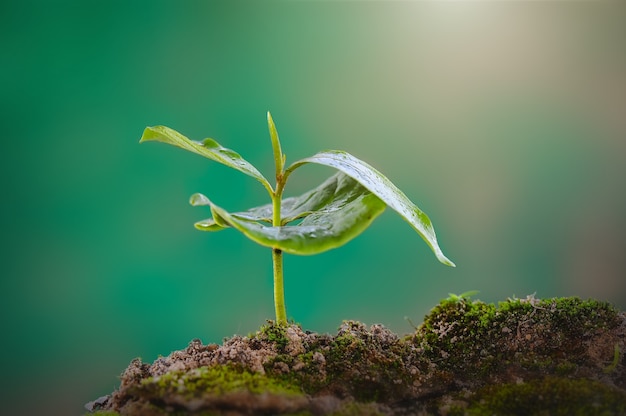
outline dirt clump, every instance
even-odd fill
[[[220,345],[193,340],[184,350],[176,351],[149,364],[134,359],[122,375],[120,387],[113,393],[87,404],[88,411],[101,415],[376,415],[551,414],[567,414],[588,410],[590,414],[626,414],[626,369],[623,363],[623,353],[626,349],[626,314],[603,302],[566,298],[538,300],[531,296],[525,299],[511,299],[496,305],[458,297],[444,300],[433,309],[414,333],[401,337],[380,325],[367,326],[357,321],[343,321],[336,335],[311,333],[297,325],[279,326],[269,322],[253,335],[228,338]]]

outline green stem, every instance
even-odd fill
[[[286,310],[284,296],[283,267],[283,260],[282,251],[277,248],[272,248],[273,271],[274,277],[274,299],[276,319],[276,323],[279,325],[287,325]],[[273,226],[277,227],[281,226],[281,206],[282,194],[284,183],[282,180],[282,175],[277,176],[276,190],[272,197],[273,207]]]
[[[274,297],[276,320],[277,325],[287,325],[286,309],[285,305],[284,296],[283,267],[282,250],[273,247],[272,253],[274,276]]]
[[[276,184],[275,191],[271,193],[273,211],[272,220],[272,225],[279,228],[282,225],[281,212],[282,195],[286,179],[284,175],[284,168],[285,158],[282,152],[279,139],[275,125],[269,112],[267,114],[269,131],[273,149],[276,172]],[[286,310],[284,296],[283,263],[282,251],[274,247],[272,250],[273,272],[274,278],[274,299],[276,319],[277,325],[287,325]]]

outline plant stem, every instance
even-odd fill
[[[276,184],[275,191],[271,193],[273,211],[272,220],[273,227],[278,227],[282,226],[281,211],[282,194],[287,179],[284,175],[284,168],[285,158],[282,152],[278,135],[275,125],[269,112],[267,114],[268,124],[274,156],[276,172]],[[286,310],[284,297],[283,264],[282,250],[274,247],[272,249],[274,296],[276,320],[277,325],[283,326],[287,325]]]
[[[286,309],[285,305],[284,296],[283,271],[283,265],[282,250],[273,247],[272,253],[274,276],[274,297],[276,320],[277,325],[287,325]]]
[[[285,307],[285,289],[283,281],[283,251],[274,247],[272,250],[272,262],[274,266],[274,308],[276,311],[276,325],[287,325],[287,311]],[[272,198],[272,209],[273,207],[272,224],[275,227],[280,227],[281,223],[280,210],[284,183],[281,183],[281,177],[277,177],[276,190]]]
[[[272,254],[274,281],[274,299],[276,319],[276,323],[279,325],[287,325],[286,310],[284,296],[283,267],[283,260],[282,251],[277,248],[272,248]],[[278,175],[277,178],[276,190],[272,196],[273,208],[273,219],[272,224],[275,228],[281,226],[281,206],[282,194],[284,183],[282,180],[282,175]]]

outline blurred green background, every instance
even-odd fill
[[[311,331],[334,332],[344,318],[384,324],[402,335],[413,330],[404,316],[416,323],[448,292],[480,291],[478,298],[491,302],[528,295],[597,297],[626,308],[626,47],[624,3],[272,2],[144,1],[4,1],[0,6],[1,75],[3,162],[1,317],[2,321],[2,411],[14,415],[79,415],[84,403],[115,389],[118,376],[134,356],[149,362],[200,337],[205,343],[255,330],[273,315],[270,252],[231,230],[215,235],[195,231],[191,224],[210,215],[208,210],[187,205],[190,194],[203,191],[228,210],[238,210],[269,201],[263,188],[252,179],[190,153],[160,144],[137,144],[145,125],[165,124],[197,140],[209,136],[234,149],[269,175],[274,167],[264,113],[272,111],[289,161],[329,148],[347,150],[381,170],[430,215],[445,253],[458,264],[456,270],[439,264],[418,235],[389,209],[362,235],[343,248],[312,257],[287,256],[285,263],[287,314]],[[294,195],[323,181],[333,170],[306,166],[293,175],[286,194]]]

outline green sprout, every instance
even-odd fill
[[[237,170],[259,181],[266,188],[272,203],[232,214],[215,204],[204,195],[197,193],[191,196],[190,203],[194,206],[209,206],[213,217],[194,224],[197,229],[212,232],[234,227],[254,242],[272,249],[274,284],[274,301],[277,325],[287,325],[283,278],[283,252],[301,255],[312,255],[342,246],[360,234],[389,206],[413,227],[431,249],[441,263],[454,267],[454,263],[447,258],[439,247],[433,226],[428,216],[407,198],[390,180],[368,164],[343,151],[327,150],[297,161],[285,168],[286,158],[282,151],[277,131],[269,111],[267,117],[275,164],[275,182],[274,186],[251,164],[234,151],[223,147],[213,139],[208,138],[199,142],[191,140],[176,131],[164,126],[146,127],[140,142],[159,141],[185,149]],[[338,169],[336,173],[314,189],[299,196],[283,199],[285,184],[294,170],[310,162]]]
[[[449,297],[445,299],[444,300],[452,302],[459,302],[463,300],[470,300],[471,297],[474,296],[480,292],[476,290],[471,290],[458,295],[453,293],[448,293]]]

